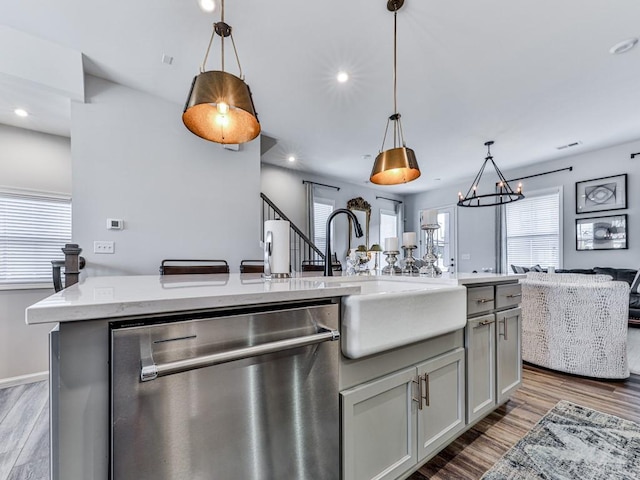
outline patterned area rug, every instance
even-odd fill
[[[640,428],[639,424],[568,402],[562,400],[551,410],[483,476],[482,480],[510,479],[508,480],[533,479],[566,480],[572,479],[587,480],[635,480],[640,479]]]

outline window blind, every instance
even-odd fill
[[[558,191],[553,193],[536,196],[529,196],[522,200],[506,205],[506,244],[507,264],[528,267],[539,265],[545,268],[549,266],[560,267],[560,195]]]
[[[65,259],[61,249],[67,243],[71,243],[71,200],[43,196],[6,193],[0,192],[0,284],[16,284],[52,282],[51,260]]]
[[[333,201],[320,199],[314,199],[314,210],[313,215],[314,229],[313,227],[314,234],[314,238],[313,240],[315,244],[322,252],[326,252],[326,223],[328,218],[334,209],[334,205]]]

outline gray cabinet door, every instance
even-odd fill
[[[412,400],[416,375],[416,367],[411,367],[371,382],[341,392],[342,416],[343,466],[343,480],[395,479],[417,463],[416,432],[416,416],[417,404]]]
[[[467,423],[471,423],[487,414],[496,406],[496,353],[495,314],[488,314],[468,321],[465,333],[466,357],[467,397]]]
[[[521,308],[516,308],[502,312],[496,313],[496,335],[497,357],[497,400],[498,404],[505,402],[522,383],[521,338]]]
[[[421,408],[418,409],[418,462],[438,451],[450,441],[458,435],[465,426],[465,348],[459,348],[417,365],[419,380],[422,384],[420,389],[422,398]]]

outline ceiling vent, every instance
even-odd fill
[[[570,148],[575,147],[582,144],[582,142],[580,141],[576,141],[578,142],[575,142],[560,146],[556,147],[558,151],[559,150],[562,150]]]

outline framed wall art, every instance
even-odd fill
[[[620,215],[584,218],[580,218],[576,219],[576,248],[578,251],[587,250],[598,250],[627,249],[627,214]]]
[[[622,209],[627,208],[627,174],[613,176],[578,182],[576,184],[576,214],[598,212]]]

